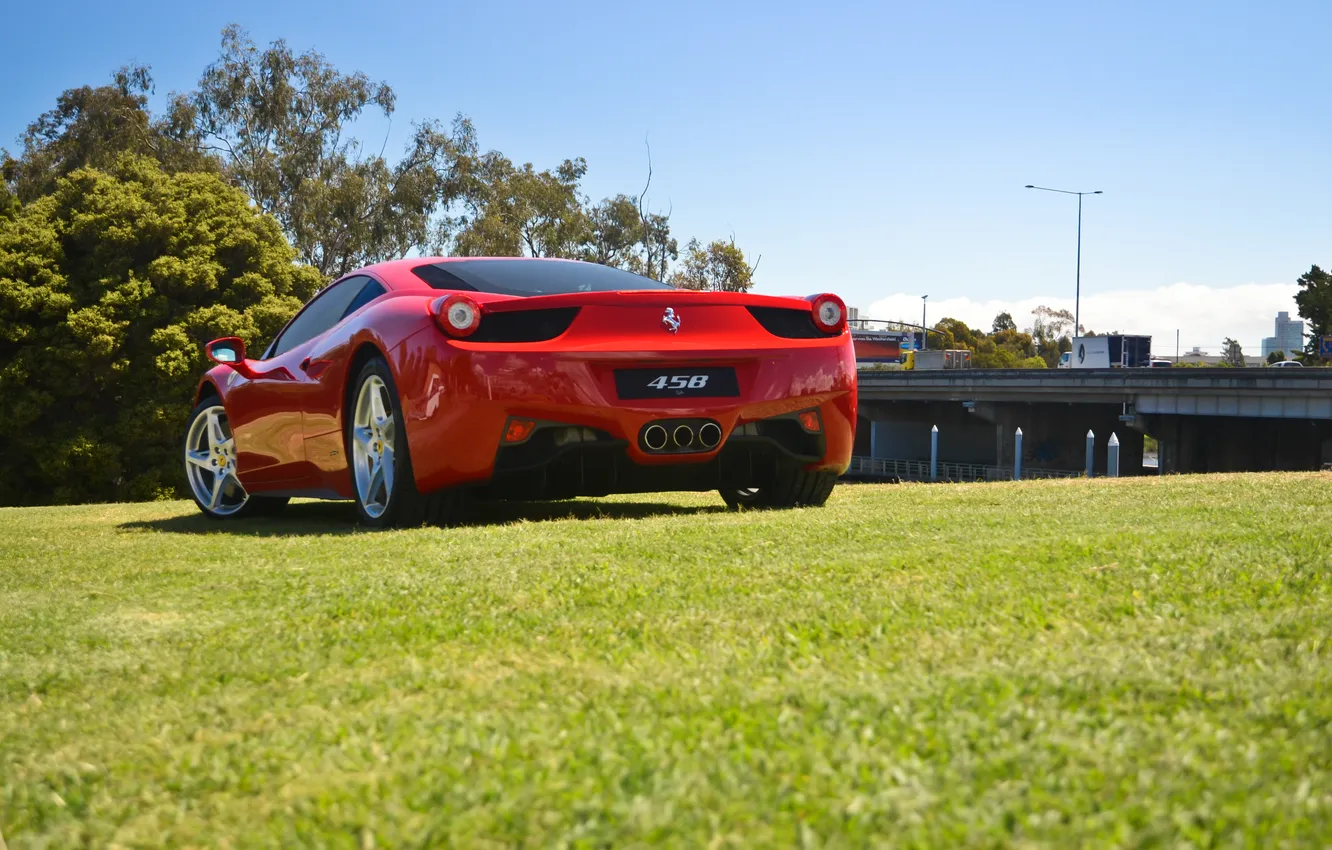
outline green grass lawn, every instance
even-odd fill
[[[187,502],[0,510],[0,831],[10,847],[207,846],[807,846],[1326,846],[1332,833],[1332,475],[1288,474],[926,486],[841,486],[825,509],[730,515],[714,494],[491,506],[469,527],[377,533],[355,531],[347,505],[296,504],[284,519],[209,524]]]

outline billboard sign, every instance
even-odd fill
[[[900,362],[904,348],[910,348],[903,344],[912,338],[910,334],[894,332],[852,331],[852,338],[857,362]]]

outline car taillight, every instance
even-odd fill
[[[536,425],[535,421],[514,418],[510,418],[506,425],[504,435],[504,443],[520,443],[526,441],[531,435]]]
[[[440,303],[436,317],[437,322],[446,333],[456,337],[467,337],[477,330],[481,321],[481,307],[469,296],[456,294],[447,297]]]
[[[831,294],[821,294],[810,298],[812,305],[812,317],[817,328],[827,334],[840,334],[846,327],[846,317],[847,313],[844,303],[838,296]]]

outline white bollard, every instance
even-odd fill
[[[1112,432],[1108,445],[1107,468],[1107,477],[1118,477],[1119,467],[1119,463],[1120,445],[1116,434]]]
[[[1019,426],[1015,433],[1014,480],[1021,480],[1023,447],[1023,431]]]
[[[936,425],[932,427],[931,436],[931,460],[930,477],[932,481],[937,481],[938,442],[938,429]]]

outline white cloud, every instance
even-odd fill
[[[1299,288],[1293,284],[1250,284],[1223,288],[1187,283],[1178,283],[1152,290],[1124,290],[1083,294],[1081,298],[1081,325],[1099,333],[1112,331],[1153,336],[1153,353],[1173,356],[1177,328],[1182,352],[1197,346],[1214,354],[1219,352],[1223,338],[1232,337],[1241,343],[1246,354],[1259,355],[1262,338],[1273,336],[1276,313],[1283,310],[1298,318],[1294,297]],[[1031,310],[1040,305],[1073,311],[1073,297],[1053,296],[981,300],[933,295],[927,301],[927,323],[931,325],[944,317],[958,318],[970,326],[989,331],[996,314],[1010,312],[1019,328],[1025,329],[1032,324]],[[862,317],[919,323],[922,303],[919,295],[895,294],[876,301],[860,312]]]

